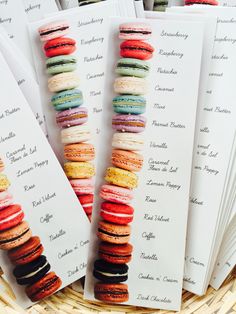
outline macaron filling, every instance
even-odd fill
[[[29,232],[30,229],[28,227],[28,229],[24,231],[24,232],[16,237],[10,239],[0,240],[0,244],[4,244],[9,243],[15,241],[19,239]]]

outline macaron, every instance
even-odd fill
[[[122,187],[132,189],[136,188],[138,184],[138,178],[136,174],[126,170],[114,167],[110,167],[106,169],[105,179],[106,181],[111,184]]]
[[[77,60],[74,56],[66,55],[60,55],[47,59],[46,61],[46,65],[47,73],[53,75],[65,72],[71,72],[76,70],[77,66]]]
[[[107,202],[103,202],[101,205],[100,216],[106,221],[117,224],[122,225],[131,223],[133,221],[134,211],[133,207],[130,206],[125,204],[120,204]]]
[[[116,245],[109,243],[105,242],[101,242],[99,245],[99,249],[98,253],[100,258],[108,262],[116,264],[123,264],[128,263],[131,261],[133,248],[131,244],[127,243],[127,244],[120,245]]]
[[[67,90],[69,90],[77,88],[79,85],[79,79],[78,75],[74,72],[64,72],[66,73],[61,73],[51,77],[48,81],[48,87],[50,92],[55,92],[55,93]]]
[[[17,225],[22,221],[24,217],[24,213],[20,205],[14,204],[15,205],[11,205],[5,208],[0,211],[0,232],[4,230],[9,229]]]
[[[69,128],[63,129],[61,131],[61,140],[63,144],[69,144],[85,142],[90,140],[91,139],[91,135],[89,127],[86,125],[77,125],[79,126],[74,126]]]
[[[103,241],[115,244],[125,244],[129,242],[130,237],[131,229],[129,225],[118,225],[103,221],[100,221],[98,227],[98,238],[102,240]]]
[[[119,168],[135,172],[137,172],[141,170],[143,165],[143,156],[140,154],[136,153],[132,151],[123,150],[117,149],[113,149],[112,153],[112,157],[111,160],[113,165]]]
[[[144,131],[145,129],[146,123],[146,119],[145,117],[141,115],[123,114],[116,114],[118,115],[114,115],[112,119],[112,128],[117,131],[124,132],[139,133]]]
[[[190,5],[197,4],[208,5],[217,6],[218,4],[219,3],[215,0],[186,0],[185,3],[185,5]]]
[[[46,57],[50,58],[52,57],[64,55],[68,55],[73,53],[76,49],[76,42],[74,39],[63,37],[59,38],[56,38],[46,42],[46,43],[44,46],[44,50]]]
[[[51,100],[51,104],[53,105],[55,110],[58,111],[69,109],[81,106],[83,103],[83,97],[82,92],[78,89],[71,89],[73,90],[68,90],[60,92],[52,96]]]
[[[153,57],[151,56],[153,55],[154,49],[151,45],[146,42],[144,42],[137,40],[129,40],[122,42],[120,46],[120,53],[121,57],[126,58],[134,58],[142,60],[148,60]]]
[[[93,178],[88,178],[90,179],[74,179],[70,180],[70,183],[76,195],[92,194],[94,193],[95,183]]]
[[[92,194],[86,194],[84,195],[78,195],[78,200],[79,198],[80,203],[84,210],[86,214],[87,215],[91,215],[92,213],[93,207],[94,195]]]
[[[67,21],[58,21],[56,22],[48,23],[48,24],[41,26],[38,30],[40,37],[41,41],[46,41],[63,36],[67,35],[69,32],[69,25]]]
[[[1,173],[0,174],[0,192],[6,191],[10,185],[10,183],[6,175]]]
[[[138,151],[142,150],[144,145],[144,141],[143,137],[139,134],[135,133],[131,133],[123,132],[121,133],[117,132],[119,133],[114,133],[112,141],[112,147],[115,148],[125,150]]]
[[[32,235],[32,233],[28,224],[26,221],[22,222],[16,226],[10,229],[0,232],[0,249],[5,250],[10,250],[17,247],[22,245],[29,240]]]
[[[128,204],[132,201],[133,197],[133,191],[129,189],[116,186],[113,185],[103,184],[100,190],[100,197],[105,200],[108,201],[123,204]]]
[[[33,236],[35,237],[32,237],[26,242],[22,245],[16,248],[9,251],[8,252],[8,256],[10,260],[13,264],[20,265],[28,264],[29,263],[39,258],[41,254],[42,254],[44,249],[39,237],[37,236]]]
[[[146,106],[146,100],[145,98],[141,96],[127,95],[119,95],[114,98],[112,104],[113,104],[113,108],[116,113],[127,114],[141,114],[145,112]]]
[[[123,303],[128,301],[129,299],[128,285],[120,283],[115,284],[109,283],[103,283],[99,282],[95,284],[94,289],[94,293],[95,299],[99,300],[106,303]]]
[[[54,293],[61,287],[62,283],[61,279],[53,272],[50,272],[47,274],[42,278],[38,281],[32,285],[26,287],[25,292],[32,302],[36,302],[41,300],[53,294]]]
[[[114,91],[119,94],[142,95],[147,93],[147,83],[145,79],[143,78],[134,77],[126,76],[122,76],[124,77],[119,77],[115,79],[114,87]]]
[[[5,208],[12,204],[13,202],[13,198],[11,194],[7,191],[2,191],[4,192],[0,192],[0,211]]]
[[[64,156],[66,160],[73,161],[90,161],[94,159],[95,157],[95,150],[94,145],[93,145],[89,143],[80,143],[76,144],[72,144],[66,145],[64,147]]]
[[[168,5],[168,0],[154,0],[154,2],[153,11],[164,12],[166,9]]]
[[[4,163],[1,157],[0,159],[0,174],[3,170],[4,172],[5,167]]]
[[[88,112],[87,108],[83,107],[81,107],[77,108],[69,109],[61,111],[56,114],[56,119],[57,125],[61,128],[66,128],[86,123],[88,119]]]
[[[78,0],[79,6],[83,6],[96,3],[103,1],[104,0]]]
[[[149,64],[145,61],[137,59],[131,58],[123,58],[118,61],[115,72],[120,75],[125,76],[133,76],[143,78],[147,76],[149,72]]]
[[[64,165],[64,169],[66,176],[70,179],[84,179],[93,177],[95,174],[95,170],[94,165],[88,162],[66,162]]]
[[[15,276],[16,280],[19,285],[31,285],[38,281],[39,280],[44,277],[51,267],[46,258],[43,254],[40,257],[33,261],[29,263],[22,265],[18,265],[14,268],[13,273],[14,277]]]
[[[134,40],[147,40],[151,37],[152,31],[151,27],[149,24],[143,23],[124,23],[119,26],[119,38],[122,39],[127,40],[125,39]]]
[[[95,261],[94,265],[93,276],[97,279],[104,282],[109,283],[117,283],[127,281],[128,277],[128,265],[124,264],[113,264],[108,262],[101,259]]]

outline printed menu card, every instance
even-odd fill
[[[235,33],[236,29],[235,22],[236,12],[235,8],[227,8],[219,7],[213,8],[192,6],[192,8],[170,8],[171,11],[181,13],[199,13],[216,16],[217,18],[217,28],[212,56],[212,61],[210,70],[208,75],[209,79],[205,91],[205,98],[200,105],[198,124],[196,128],[196,138],[194,148],[194,155],[191,188],[190,207],[187,238],[184,289],[200,295],[204,294],[208,286],[213,269],[222,240],[224,231],[231,215],[232,207],[227,205],[227,199],[230,189],[232,162],[233,145],[235,133],[235,126],[236,114],[234,100],[236,98],[233,78],[234,74],[236,49]],[[211,187],[211,193],[209,193],[209,187]]]
[[[5,87],[1,89],[0,127],[0,236],[0,264],[8,281],[15,292],[18,303],[25,308],[73,282],[85,275],[89,239],[89,222],[81,206],[37,122],[7,65],[0,54],[0,67],[1,73],[0,84]]]
[[[125,1],[103,2],[89,6],[85,6],[80,8],[76,8],[66,11],[62,11],[52,17],[30,24],[30,33],[37,74],[39,81],[43,110],[46,117],[46,124],[50,143],[59,160],[62,161],[63,159],[62,149],[60,141],[60,128],[56,125],[55,112],[51,103],[52,94],[48,89],[48,82],[49,76],[46,71],[47,70],[45,65],[46,57],[43,51],[43,44],[40,40],[38,30],[41,26],[52,22],[65,21],[69,24],[70,33],[66,37],[70,38],[76,42],[76,50],[73,55],[77,60],[77,71],[79,78],[79,88],[83,93],[84,104],[88,109],[88,123],[89,127],[92,131],[94,144],[98,145],[101,131],[100,120],[101,122],[103,89],[105,73],[107,38],[109,16],[122,16],[120,15],[135,17],[135,10],[133,5],[126,8]]]
[[[186,231],[193,144],[203,40],[203,22],[184,22],[118,18],[111,19],[108,48],[109,56],[107,63],[107,72],[104,102],[99,156],[100,166],[97,172],[97,190],[102,194],[96,196],[92,225],[90,251],[86,279],[85,298],[102,300],[140,306],[172,310],[179,310],[181,302]],[[113,117],[112,103],[117,113],[131,111],[137,115],[126,115],[127,124],[126,131],[113,134],[111,124],[115,130],[120,130],[119,123],[126,117],[119,114]],[[121,28],[120,35],[123,39],[129,36],[134,37],[141,33],[139,39],[151,34],[150,38],[144,42],[137,40],[119,40],[119,25]],[[135,52],[137,58],[150,60],[138,61],[136,66],[132,62],[132,56]],[[127,157],[127,166],[121,164],[124,156],[130,156],[131,160]],[[138,183],[134,172],[140,170],[143,158],[143,168],[138,174]],[[142,89],[146,79],[148,88],[147,91]],[[120,43],[123,56],[128,56],[120,60]],[[129,28],[130,22],[140,30]],[[111,157],[112,145],[121,149],[113,149],[111,166]],[[146,113],[140,116],[146,103]],[[146,120],[146,127],[144,133],[131,133],[143,131]],[[150,72],[145,80],[143,72]],[[126,73],[126,76],[114,75],[118,73]],[[115,88],[117,93],[112,89],[116,78]],[[122,169],[113,167],[118,163]],[[137,169],[133,172],[125,169]],[[107,183],[104,179],[105,172]],[[143,143],[144,147],[139,151]]]

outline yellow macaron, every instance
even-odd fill
[[[10,185],[10,183],[6,175],[2,174],[0,174],[0,192],[7,190]]]
[[[132,189],[137,187],[138,183],[138,178],[136,174],[129,171],[114,167],[108,167],[106,171],[105,179],[107,182],[118,186],[127,188]]]
[[[70,179],[84,179],[93,177],[95,174],[95,170],[94,165],[88,162],[66,162],[64,165],[64,169],[66,176]]]

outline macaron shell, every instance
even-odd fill
[[[140,154],[130,151],[115,149],[112,152],[112,158],[111,160],[113,165],[119,168],[135,172],[137,172],[141,170],[143,165],[143,156]]]
[[[7,191],[2,191],[4,192],[0,192],[0,211],[5,208],[12,204],[13,202],[13,198],[11,194]]]
[[[77,144],[73,144],[65,145],[64,148],[64,156],[66,160],[73,161],[90,161],[94,159],[95,157],[95,149],[93,145],[89,143],[79,143]]]
[[[38,30],[38,33],[39,31],[41,41],[45,42],[46,41],[63,36],[67,35],[69,32],[69,26],[68,22],[64,21],[57,21],[59,22],[55,22],[49,23],[40,27]]]
[[[151,37],[152,31],[150,27],[150,25],[143,23],[125,23],[120,25],[120,30],[119,37],[120,39],[141,40],[147,40]]]
[[[22,222],[16,226],[10,229],[0,232],[0,249],[5,250],[10,250],[17,247],[22,245],[29,240],[32,235],[32,232],[27,222],[25,221]]]
[[[85,142],[90,140],[91,139],[91,135],[89,127],[86,125],[78,125],[80,126],[75,126],[61,130],[61,140],[63,144],[71,144]]]
[[[123,77],[119,77],[115,79],[114,87],[114,91],[119,94],[142,95],[143,95],[147,93],[147,84],[146,80],[142,78],[125,76]]]
[[[0,192],[6,191],[10,185],[10,183],[6,175],[0,173]]]
[[[113,184],[118,186],[127,188],[132,189],[136,188],[138,185],[138,178],[136,174],[126,170],[118,168],[112,167],[107,168],[105,178],[105,179],[108,183]]]
[[[146,104],[146,100],[145,98],[141,96],[127,95],[119,95],[121,96],[116,96],[113,100],[113,108],[116,113],[129,114],[141,114],[145,112]]]
[[[74,179],[70,180],[70,183],[76,195],[93,194],[95,186],[93,178],[89,178],[91,179]]]
[[[129,299],[128,286],[125,284],[119,283],[117,284],[101,283],[100,282],[95,284],[94,289],[94,294],[96,299],[107,303],[120,303],[127,302]]]
[[[131,244],[127,243],[127,244],[120,245],[110,244],[112,243],[101,242],[99,246],[99,251],[98,253],[100,258],[108,262],[116,264],[123,264],[128,263],[131,261],[133,248]]]
[[[95,174],[95,166],[88,162],[68,162],[64,164],[64,169],[66,176],[70,179],[85,179],[93,177]]]
[[[72,72],[67,72],[65,73],[61,73],[49,78],[48,83],[48,87],[50,92],[59,92],[67,90],[73,89],[79,86],[79,78],[76,73]]]
[[[62,37],[60,38],[56,38],[46,42],[46,43],[44,46],[45,55],[49,58],[62,55],[68,55],[73,53],[76,49],[76,41],[70,38]]]
[[[103,241],[116,244],[125,244],[129,242],[130,236],[130,230],[131,230],[129,225],[118,225],[103,221],[99,221],[98,232],[98,238],[99,238]]]
[[[146,42],[134,40],[127,40],[123,42],[122,42],[120,46],[120,53],[121,57],[126,58],[134,58],[142,60],[148,60],[153,57],[152,56],[154,51],[154,49],[151,45]]]
[[[133,191],[129,189],[116,186],[112,185],[108,185],[106,184],[102,186],[100,192],[100,197],[104,199],[105,200],[112,202],[124,204],[128,204],[132,201],[133,197]]]
[[[112,128],[117,131],[124,132],[139,133],[144,131],[145,130],[146,122],[146,118],[143,116],[139,115],[135,115],[127,114],[129,115],[121,114],[123,115],[118,114],[116,115],[114,115],[112,121]]]
[[[103,202],[101,205],[100,216],[106,221],[117,224],[122,224],[120,225],[132,223],[133,219],[133,215],[134,211],[133,207],[129,206],[130,205],[111,203],[107,202]]]
[[[41,300],[53,294],[54,293],[61,287],[62,283],[61,279],[53,272],[51,272],[47,274],[41,279],[34,284],[30,286],[26,287],[25,291],[28,296],[31,300],[32,302],[36,302]]]
[[[119,132],[115,133],[114,133],[112,141],[112,147],[115,148],[125,150],[138,151],[142,150],[144,145],[144,141],[143,137],[139,134],[138,133],[134,134],[125,132],[121,133],[117,133]]]
[[[62,111],[57,113],[56,116],[56,121],[58,126],[62,128],[66,128],[86,123],[88,119],[88,112],[87,108],[81,107],[79,108],[75,108]]]
[[[43,252],[44,249],[39,237],[35,236],[33,237],[32,237],[25,243],[23,245],[16,248],[12,250],[8,251],[8,256],[12,263],[18,265],[23,265],[31,262],[38,258]]]
[[[0,211],[0,231],[6,230],[11,228],[17,225],[22,221],[24,217],[24,213],[22,210],[20,205],[14,204],[16,205],[11,205],[5,208]]]

